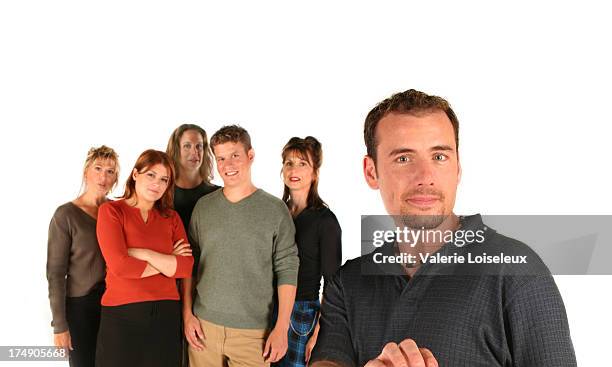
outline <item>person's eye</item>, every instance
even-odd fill
[[[448,158],[448,156],[444,154],[438,153],[439,154],[435,154],[433,158],[437,161],[446,161]]]
[[[203,150],[203,144],[197,144],[196,147],[196,149],[200,151]]]
[[[107,172],[107,173],[112,175],[115,174],[115,170],[111,169],[110,168]]]
[[[167,184],[169,181],[169,179],[167,178],[162,178],[161,181]]]
[[[232,157],[235,158],[239,158],[239,154],[233,154]]]
[[[395,159],[399,163],[406,163],[410,161],[408,160],[410,160],[408,156],[404,155],[401,156]]]
[[[99,166],[94,166],[94,170],[99,171],[100,171],[103,169]]]
[[[306,162],[300,162],[300,166],[303,167],[307,165]]]
[[[151,178],[154,178],[155,176],[152,172],[148,172],[146,175]]]

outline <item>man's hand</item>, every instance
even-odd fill
[[[202,329],[198,318],[192,314],[184,315],[184,333],[186,338],[188,342],[192,347],[198,351],[203,351],[205,344],[204,345],[205,336]]]
[[[270,334],[266,342],[263,354],[266,363],[273,363],[278,361],[283,358],[287,351],[288,345],[288,330],[283,328],[275,327]]]
[[[425,348],[419,348],[414,340],[410,339],[406,339],[399,344],[391,343],[386,344],[381,353],[377,358],[369,361],[364,367],[438,367],[438,364],[431,351]]]

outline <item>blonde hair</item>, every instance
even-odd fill
[[[115,181],[109,192],[114,190],[118,183],[119,174],[120,168],[118,155],[115,150],[107,146],[103,145],[99,147],[93,147],[89,149],[84,165],[83,170],[83,178],[85,174],[87,169],[97,160],[112,160],[115,164],[115,170],[116,176]],[[83,180],[80,191],[83,192],[85,184],[84,178]]]

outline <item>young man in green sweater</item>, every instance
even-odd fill
[[[189,228],[190,244],[200,248],[201,255],[195,280],[185,279],[183,290],[183,311],[185,335],[190,345],[189,350],[190,366],[225,366],[229,365],[266,366],[281,359],[287,351],[287,333],[295,296],[299,261],[294,237],[295,233],[293,222],[286,206],[281,200],[254,186],[251,180],[251,170],[254,154],[248,132],[239,126],[224,126],[211,137],[210,144],[216,159],[218,172],[224,182],[224,188],[201,198],[195,206]],[[278,296],[278,317],[273,328],[269,330],[276,292]]]

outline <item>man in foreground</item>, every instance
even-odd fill
[[[458,150],[458,119],[446,100],[414,90],[409,90],[394,95],[378,104],[367,116],[364,131],[367,153],[364,162],[365,179],[370,187],[379,190],[386,210],[400,228],[453,234],[472,232],[482,235],[459,245],[458,241],[422,240],[407,244],[395,239],[372,252],[346,263],[326,288],[322,310],[320,334],[311,361],[313,367],[345,366],[428,366],[577,366],[564,305],[550,272],[533,251],[518,241],[505,237],[484,225],[479,215],[459,217],[453,213],[456,191],[461,172]],[[519,259],[524,257],[528,262],[476,264],[469,263],[437,264],[429,262],[436,256],[454,259],[490,255],[501,256],[502,252]],[[412,259],[402,264],[380,262],[397,255]]]

